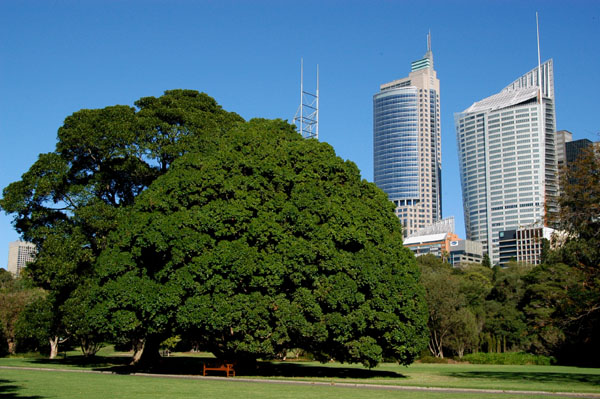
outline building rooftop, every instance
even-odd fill
[[[554,88],[553,65],[553,60],[549,59],[540,65],[541,69],[539,75],[541,79],[541,87],[543,96],[554,98]],[[538,82],[538,71],[539,67],[536,67],[531,70],[517,79],[502,90],[503,91],[507,91],[518,90],[524,88],[539,87]]]
[[[554,98],[553,60],[550,59],[520,77],[504,88],[500,93],[493,95],[475,103],[462,113],[469,113],[491,111],[512,106],[523,103],[537,97],[540,86],[537,81],[541,78],[541,87],[542,95],[546,97]]]
[[[480,101],[476,102],[464,111],[462,113],[472,113],[488,111],[504,108],[523,103],[531,100],[537,97],[538,91],[537,87],[531,87],[529,88],[524,88],[512,91],[504,91],[486,98]]]
[[[440,233],[436,234],[432,234],[419,236],[410,237],[405,239],[403,243],[404,245],[421,244],[431,242],[436,242],[445,240],[445,239],[448,234],[449,233]]]

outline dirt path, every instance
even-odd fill
[[[237,377],[229,378],[225,377],[207,376],[162,374],[140,373],[131,373],[127,375],[138,377],[184,379],[207,380],[215,380],[233,383],[239,382],[296,385],[321,386],[362,389],[380,390],[434,392],[445,393],[500,394],[521,395],[525,396],[532,395],[542,395],[551,397],[600,399],[600,393],[555,392],[545,391],[499,390],[493,389],[451,388],[443,387],[427,387],[396,385],[366,384],[337,382],[324,382],[298,381],[278,379],[261,379]],[[110,374],[119,374],[109,371],[67,369],[24,367],[0,366],[0,369],[60,372],[77,373]]]

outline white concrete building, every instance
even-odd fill
[[[7,264],[8,271],[12,273],[16,278],[20,275],[22,269],[25,268],[27,263],[33,261],[37,252],[35,245],[31,243],[22,241],[14,241],[9,244],[8,265]]]
[[[555,212],[558,187],[555,130],[553,64],[551,59],[540,66],[541,85],[538,86],[538,67],[527,73],[498,93],[475,103],[463,112],[455,114],[456,128],[466,233],[467,239],[482,242],[484,252],[488,253],[493,264],[497,264],[500,260],[498,246],[500,231],[516,229],[520,226],[544,225],[546,212]]]

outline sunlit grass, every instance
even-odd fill
[[[264,379],[327,383],[331,385],[342,384],[366,384],[377,385],[477,389],[596,393],[600,396],[600,369],[553,366],[536,366],[449,364],[414,364],[408,367],[387,363],[370,370],[361,366],[336,363],[321,364],[316,362],[259,362],[258,368],[250,370],[238,370],[238,379]],[[229,398],[239,397],[240,390],[246,390],[261,397],[284,397],[295,398],[310,394],[316,397],[324,397],[327,386],[322,386],[312,393],[304,392],[309,386],[273,384],[256,383],[248,385],[239,381],[231,386],[220,381],[156,379],[124,375],[52,372],[1,369],[0,378],[5,386],[17,384],[22,395],[13,397],[82,397],[58,395],[62,387],[51,388],[58,381],[66,387],[70,395],[75,391],[89,399],[93,399],[96,380],[101,393],[101,386],[108,390],[120,385],[122,377],[134,387],[139,384],[138,390],[142,396],[136,396],[134,388],[123,388],[130,396],[120,396],[118,391],[102,397],[154,397],[184,398],[189,386],[200,387],[208,393],[201,398],[211,397],[213,391],[225,390],[223,395]],[[57,359],[51,361],[42,357],[0,358],[0,366],[78,370],[108,371],[127,374],[136,371],[126,367],[132,353],[117,352],[111,347],[106,347],[93,359],[84,359],[77,351],[69,352]],[[205,353],[176,353],[164,360],[153,372],[164,374],[175,374],[189,377],[202,375],[202,362],[213,357]],[[358,392],[353,396],[344,393],[344,397],[386,397],[384,391],[334,387]],[[50,396],[37,391],[38,382],[46,380],[39,389],[47,385],[47,390],[56,389]],[[154,396],[153,389],[144,394],[148,384],[153,385],[163,395]],[[424,392],[411,392],[408,397],[419,397]],[[394,391],[394,397],[404,397],[405,392]],[[77,386],[85,380],[90,387]],[[435,392],[427,392],[425,397],[434,397]],[[90,389],[90,396],[81,389]],[[456,397],[470,397],[463,394]],[[163,381],[163,388],[158,381]],[[453,397],[446,394],[442,397]]]
[[[371,389],[340,387],[336,386],[276,384],[260,382],[242,382],[224,379],[220,381],[211,380],[160,378],[110,374],[99,374],[53,371],[9,370],[1,370],[0,383],[0,396],[9,398],[32,399],[53,398],[76,399],[82,398],[93,399],[167,398],[172,399],[196,398],[209,399],[245,399],[250,398],[273,399],[300,399],[309,397],[313,399],[342,397],[349,399],[425,399],[458,398],[472,399],[484,397],[490,399],[501,399],[524,397],[520,395],[467,393],[404,391],[388,389]],[[527,398],[545,398],[538,395],[528,395]]]

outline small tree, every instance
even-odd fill
[[[465,299],[463,295],[460,291],[460,282],[458,277],[454,275],[450,266],[433,255],[426,255],[416,258],[421,269],[421,282],[425,289],[425,295],[427,302],[429,313],[428,324],[430,336],[429,337],[429,351],[436,357],[444,358],[444,347],[448,345],[448,340],[454,331],[460,327],[457,325],[460,321],[456,316],[457,312],[465,305]]]
[[[484,306],[485,312],[485,322],[482,330],[494,341],[492,346],[488,341],[487,350],[495,352],[503,348],[505,339],[508,348],[521,349],[526,348],[526,321],[520,305],[526,289],[525,276],[533,269],[533,265],[515,262],[508,262],[506,267],[497,266],[493,268],[493,286],[487,298]]]
[[[12,278],[9,272],[3,271],[0,274],[0,330],[6,341],[8,353],[15,354],[17,347],[17,326],[19,318],[25,310],[27,306],[43,295],[40,290],[27,287],[23,280]]]
[[[459,358],[462,358],[465,353],[465,351],[477,348],[479,340],[479,329],[477,320],[474,314],[467,308],[460,308],[453,316],[452,327],[447,342],[448,347],[455,351]]]
[[[21,314],[17,323],[17,339],[24,342],[31,341],[35,342],[37,348],[49,348],[50,359],[54,359],[58,354],[59,345],[65,342],[68,338],[56,325],[55,313],[53,309],[53,305],[54,301],[46,294],[27,306]]]
[[[492,267],[490,259],[488,254],[486,253],[484,253],[482,262],[482,266],[490,268]]]
[[[102,324],[98,322],[99,316],[94,309],[94,298],[89,296],[92,291],[90,286],[86,284],[79,287],[61,307],[62,320],[65,330],[72,339],[79,343],[84,358],[93,356],[103,347],[104,343],[109,337],[103,333]]]

